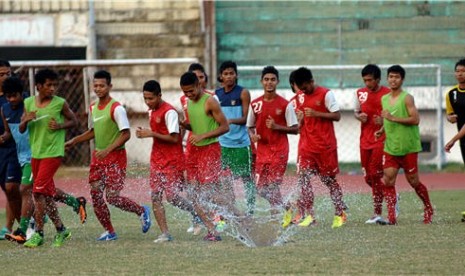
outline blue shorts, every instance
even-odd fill
[[[5,191],[5,183],[16,183],[21,184],[21,178],[22,174],[21,167],[18,161],[16,149],[15,147],[11,148],[0,148],[0,184],[1,188]]]

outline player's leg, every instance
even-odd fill
[[[432,205],[430,201],[428,190],[426,186],[419,180],[418,167],[417,161],[418,159],[417,153],[407,154],[404,158],[404,169],[406,178],[408,182],[415,191],[420,199],[421,199],[424,205],[424,218],[423,222],[426,224],[432,223],[432,219],[434,211]]]
[[[72,207],[74,212],[75,212],[79,215],[81,223],[85,223],[87,217],[86,206],[87,201],[86,201],[85,197],[82,196],[77,198],[72,195],[67,193],[61,189],[60,188],[56,188],[56,193],[54,197],[54,200],[65,204],[68,206]]]
[[[395,208],[397,202],[397,198],[395,186],[396,180],[400,166],[398,159],[394,156],[389,155],[388,153],[384,153],[383,158],[383,170],[384,192],[384,197],[387,205],[387,209],[388,213],[387,220],[388,224],[393,225],[397,223],[397,220]]]
[[[383,169],[382,160],[384,152],[382,147],[377,147],[377,148],[366,150],[366,154],[368,157],[365,164],[366,172],[366,177],[371,181],[372,195],[374,211],[374,214],[372,218],[366,221],[366,223],[375,223],[382,218],[382,204],[384,196],[384,184],[382,180],[383,174]]]
[[[106,170],[105,185],[106,199],[108,203],[124,211],[134,213],[140,218],[142,230],[143,234],[147,232],[151,226],[150,211],[148,206],[142,206],[129,198],[120,195],[120,193],[123,189],[125,184],[127,160],[126,151],[124,150],[119,150],[112,152],[106,157],[105,164]]]
[[[20,243],[21,244],[26,241],[26,234],[32,214],[34,209],[32,197],[32,176],[31,165],[28,163],[23,166],[22,171],[21,183],[20,187],[21,201],[21,215],[20,224],[17,230],[11,234],[5,235],[5,238],[11,241]]]

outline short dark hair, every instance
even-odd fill
[[[361,73],[362,77],[369,75],[372,75],[374,79],[380,79],[381,77],[381,71],[379,67],[377,65],[373,64],[368,64],[362,69]]]
[[[390,67],[387,70],[387,74],[389,75],[391,73],[396,73],[400,74],[402,80],[403,79],[404,79],[406,74],[404,68],[402,66],[398,65],[394,65]]]
[[[305,82],[311,81],[313,80],[313,76],[311,70],[305,67],[301,67],[294,71],[294,75],[295,83],[299,86],[303,84]]]
[[[155,80],[150,80],[146,82],[145,82],[143,86],[143,91],[151,92],[152,93],[157,96],[161,94],[161,88],[159,83]]]
[[[295,71],[292,71],[289,76],[289,83],[292,91],[295,92],[297,91],[294,90],[295,78]]]
[[[0,67],[11,67],[10,63],[9,62],[9,61],[1,59],[0,60]]]
[[[4,81],[2,85],[2,90],[3,92],[6,96],[11,95],[18,94],[16,93],[22,94],[23,90],[23,85],[21,81],[18,77],[16,77],[12,76],[14,77],[9,77],[6,79]]]
[[[38,70],[34,77],[35,84],[44,84],[48,78],[49,81],[50,80],[57,80],[58,78],[58,74],[54,71],[48,68]]]
[[[267,66],[262,69],[261,79],[263,79],[264,75],[265,75],[270,73],[275,75],[278,80],[279,80],[279,73],[277,69],[273,66]]]
[[[456,62],[454,69],[454,70],[457,69],[457,66],[465,66],[465,58],[464,58],[460,59],[460,60]]]
[[[188,67],[188,71],[190,71],[192,72],[197,70],[201,72],[205,75],[205,82],[209,83],[208,82],[208,77],[207,73],[206,73],[203,65],[199,63],[193,63]]]
[[[187,85],[198,84],[198,79],[195,73],[191,72],[186,72],[181,76],[180,81],[180,85],[183,86]]]
[[[107,84],[111,84],[111,80],[112,80],[111,74],[107,71],[103,70],[99,70],[94,73],[94,79],[106,79]]]
[[[220,65],[219,72],[221,76],[222,72],[228,68],[233,68],[233,69],[237,75],[237,65],[234,61],[228,60],[229,61],[225,61]]]

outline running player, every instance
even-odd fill
[[[143,87],[143,92],[144,100],[149,109],[149,117],[150,129],[138,128],[135,135],[139,138],[153,138],[153,143],[150,161],[150,183],[152,191],[152,201],[154,214],[159,227],[162,233],[154,242],[158,243],[163,242],[171,241],[172,237],[169,232],[164,208],[162,202],[163,198],[163,194],[165,194],[167,201],[173,205],[194,215],[192,204],[178,194],[181,192],[181,186],[184,182],[184,172],[185,166],[182,145],[182,140],[180,134],[178,114],[173,106],[163,100],[160,84],[154,80],[150,80],[145,83]]]
[[[44,242],[44,218],[46,214],[50,217],[56,228],[57,232],[53,244],[56,247],[61,246],[63,242],[71,237],[71,233],[62,223],[54,198],[56,191],[55,184],[53,178],[61,163],[64,153],[65,130],[77,126],[77,121],[76,116],[71,110],[65,99],[54,95],[58,82],[58,77],[57,73],[49,69],[42,69],[37,72],[35,76],[35,82],[38,93],[37,96],[30,97],[24,100],[24,111],[19,128],[19,132],[23,133],[28,130],[32,157],[31,162],[32,174],[34,178],[33,192],[34,204],[35,232],[31,237],[24,245],[27,247],[36,247],[41,246]]]
[[[149,229],[151,225],[150,210],[148,206],[142,206],[130,199],[120,195],[125,185],[127,158],[125,147],[125,143],[130,139],[130,127],[126,112],[123,106],[109,95],[112,88],[111,78],[111,74],[106,71],[102,70],[95,72],[93,82],[93,88],[99,100],[91,105],[91,112],[92,124],[89,130],[81,134],[66,142],[66,147],[69,148],[79,143],[95,139],[95,149],[92,156],[89,175],[90,191],[95,214],[101,224],[106,231],[97,238],[97,241],[109,241],[116,240],[118,237],[113,227],[110,216],[110,212],[104,197],[104,193],[108,203],[122,210],[136,214],[140,217],[142,232],[146,233]]]
[[[279,72],[274,66],[268,66],[262,69],[261,81],[264,91],[263,95],[253,100],[248,113],[247,124],[252,142],[257,144],[256,152],[255,182],[257,186],[258,194],[269,202],[271,215],[274,219],[284,208],[282,195],[280,189],[287,166],[289,150],[289,146],[287,134],[297,134],[298,130],[298,122],[292,104],[284,98],[277,94],[276,89],[279,82]]]
[[[221,145],[223,170],[229,173],[235,178],[241,178],[246,195],[247,209],[247,214],[252,216],[255,206],[255,199],[256,189],[251,177],[251,157],[250,140],[246,126],[246,121],[250,103],[250,94],[248,90],[242,87],[237,84],[237,66],[235,62],[231,61],[226,61],[221,64],[219,71],[222,87],[216,89],[215,94],[218,98],[223,112],[228,120],[230,131],[219,137],[219,141]],[[234,202],[233,181],[230,176],[225,176],[222,182],[230,192],[231,197],[230,200]]]
[[[397,224],[395,205],[397,201],[396,197],[395,186],[397,175],[400,168],[404,169],[406,179],[422,201],[424,205],[424,224],[431,224],[434,212],[426,186],[419,180],[418,163],[418,152],[422,151],[419,129],[419,124],[420,120],[418,111],[415,105],[413,96],[403,90],[402,85],[405,78],[405,70],[399,65],[393,65],[387,69],[387,79],[391,92],[382,97],[382,114],[384,127],[379,131],[375,133],[379,138],[384,130],[386,137],[384,148],[384,178],[385,188],[384,195],[388,208],[388,224],[393,225]]]
[[[460,131],[465,124],[465,59],[460,59],[455,65],[455,77],[458,83],[445,94],[446,107],[447,119],[450,123],[457,124],[457,130]],[[463,161],[465,162],[465,138],[460,138],[459,141]]]
[[[381,70],[376,64],[368,64],[361,71],[362,78],[366,86],[356,91],[354,114],[355,118],[361,122],[360,147],[360,154],[362,170],[364,175],[365,182],[372,188],[372,195],[374,210],[373,216],[364,223],[371,224],[375,223],[382,219],[382,207],[384,183],[382,182],[383,170],[382,155],[383,157],[385,134],[375,138],[375,132],[379,130],[382,126],[382,121],[381,112],[382,108],[381,103],[381,97],[390,92],[389,88],[380,84],[381,76]]]
[[[204,240],[213,241],[218,241],[222,239],[218,234],[213,223],[212,218],[206,211],[210,209],[209,205],[215,200],[215,196],[220,193],[219,189],[219,174],[221,170],[221,149],[217,137],[229,131],[229,127],[226,119],[217,100],[204,92],[195,73],[187,72],[180,77],[180,85],[183,92],[189,100],[187,106],[187,112],[189,123],[183,122],[182,126],[191,132],[187,142],[191,144],[186,156],[186,167],[189,185],[193,185],[194,193],[193,204],[196,212],[203,222],[208,230],[208,234],[204,238]]]
[[[335,215],[333,221],[332,228],[339,228],[345,223],[346,217],[342,190],[336,178],[339,171],[337,151],[337,142],[334,130],[334,121],[339,121],[341,116],[338,105],[333,92],[327,88],[315,85],[312,73],[309,69],[302,67],[294,72],[295,83],[301,91],[297,96],[297,111],[301,113],[299,146],[298,149],[299,182],[301,189],[301,194],[298,203],[300,214],[304,214],[303,220],[299,224],[299,226],[308,226],[313,223],[314,217],[314,197],[311,180],[314,175],[318,176],[323,184],[329,188],[331,199],[335,208]]]

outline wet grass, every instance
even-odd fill
[[[433,225],[423,225],[421,204],[413,192],[401,193],[401,214],[397,226],[365,225],[364,221],[371,215],[370,195],[352,194],[345,196],[349,207],[349,222],[343,227],[336,230],[331,229],[332,207],[328,197],[318,197],[316,201],[318,225],[300,230],[284,246],[272,247],[248,248],[232,238],[224,235],[223,242],[208,243],[201,240],[201,236],[192,236],[185,231],[189,225],[190,216],[168,206],[169,222],[175,241],[158,245],[152,242],[160,232],[155,225],[146,235],[141,233],[139,222],[136,216],[112,209],[112,217],[120,240],[102,243],[94,240],[102,231],[91,209],[87,224],[80,225],[77,217],[68,207],[61,207],[60,211],[66,224],[72,231],[72,239],[61,248],[50,248],[54,230],[49,222],[46,227],[46,244],[40,248],[29,249],[4,241],[0,241],[0,266],[2,275],[68,275],[75,274],[188,275],[239,275],[262,274],[280,275],[289,274],[331,274],[396,275],[415,274],[454,275],[463,274],[464,238],[465,223],[460,222],[460,213],[464,208],[465,191],[442,192],[438,191],[430,193],[436,212]],[[0,210],[0,221],[4,221],[4,210]],[[264,202],[260,200],[258,205],[265,206]]]

